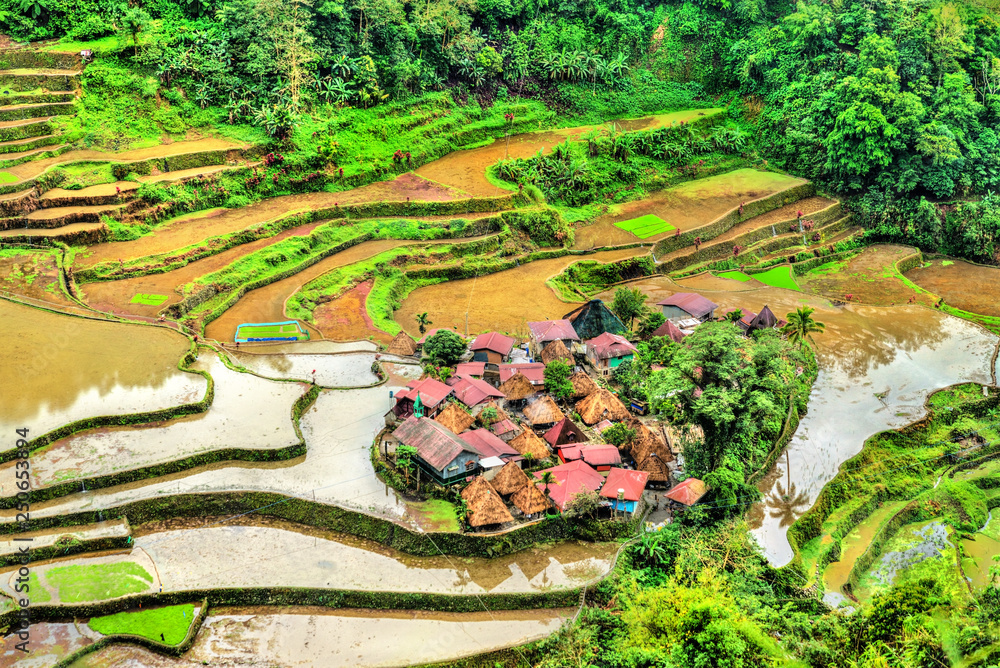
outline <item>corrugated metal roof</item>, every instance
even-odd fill
[[[443,471],[461,452],[466,451],[476,456],[477,459],[482,456],[481,452],[471,445],[454,434],[444,426],[429,418],[418,418],[411,416],[396,428],[393,434],[401,443],[415,448],[421,459],[438,471]]]
[[[448,382],[457,399],[470,408],[488,401],[492,398],[504,398],[504,394],[485,381],[469,376],[453,376]]]
[[[657,305],[664,306],[674,306],[681,309],[694,317],[701,319],[709,315],[717,306],[716,304],[696,293],[677,293],[657,303]]]
[[[471,446],[484,457],[517,457],[519,453],[487,429],[476,429],[462,434],[459,438]]]
[[[601,488],[604,481],[603,476],[583,461],[575,461],[532,473],[536,479],[540,479],[545,472],[552,472],[558,483],[549,485],[549,496],[559,508],[563,509],[566,503],[582,491],[595,491]],[[540,490],[544,491],[544,485],[536,483]]]
[[[642,471],[627,470],[619,468],[611,468],[608,474],[607,480],[600,492],[601,496],[617,500],[619,488],[624,490],[624,501],[639,501],[648,481],[649,473]]]
[[[580,447],[580,454],[583,460],[592,466],[599,466],[620,465],[622,460],[618,448],[612,445],[602,444],[593,444]]]
[[[404,399],[415,400],[418,392],[422,403],[426,406],[431,408],[435,407],[439,404],[446,398],[453,393],[453,388],[433,378],[425,378],[427,379],[412,381],[407,384],[407,389],[402,391],[396,395],[397,403]]]
[[[688,506],[694,505],[707,491],[707,487],[701,480],[694,478],[689,478],[670,489],[666,496],[671,499]]]
[[[461,376],[483,377],[485,370],[485,362],[467,362],[457,364],[455,374]]]
[[[686,335],[669,320],[652,332],[652,336],[659,337],[664,336],[668,336],[675,342],[680,343]]]
[[[509,355],[515,343],[513,338],[494,332],[489,332],[480,335],[470,344],[469,349],[474,351],[481,350],[489,350],[505,356]]]
[[[498,365],[501,385],[519,371],[530,381],[532,385],[544,385],[544,373],[545,365],[541,363],[502,364]]]
[[[636,353],[636,347],[628,341],[625,337],[615,334],[605,332],[599,336],[586,342],[589,351],[591,348],[598,359],[606,359],[619,357]]]
[[[580,340],[571,322],[565,319],[559,320],[541,321],[527,322],[528,326],[533,338],[538,342],[542,343],[558,339],[563,340]]]

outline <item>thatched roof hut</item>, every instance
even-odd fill
[[[467,520],[470,526],[477,527],[502,524],[514,521],[501,497],[485,478],[478,476],[460,493],[468,508]]]
[[[411,356],[415,355],[417,348],[416,342],[404,331],[400,331],[392,340],[388,346],[387,353],[400,356]]]
[[[547,365],[555,360],[562,360],[571,366],[575,363],[573,357],[569,350],[561,340],[555,340],[547,344],[540,354],[539,357],[543,363]]]
[[[460,407],[454,403],[449,403],[447,407],[439,414],[434,418],[437,422],[456,434],[460,434],[470,428],[475,422],[475,418]]]
[[[667,484],[670,479],[670,470],[667,464],[675,460],[675,456],[666,445],[656,434],[637,419],[630,420],[628,425],[637,430],[637,436],[632,442],[630,452],[638,470],[649,473],[649,482],[655,484]]]
[[[539,389],[529,381],[526,376],[519,372],[517,372],[500,385],[498,389],[503,393],[507,401],[521,401],[537,393]]]
[[[519,435],[507,443],[523,456],[530,456],[536,460],[543,460],[550,456],[550,452],[544,440],[543,440],[531,431],[526,429]]]
[[[525,416],[533,426],[546,425],[550,425],[562,419],[564,415],[555,402],[550,396],[546,395],[528,404],[523,411]]]
[[[511,498],[512,503],[520,512],[526,516],[544,512],[550,507],[550,501],[540,489],[534,484],[528,484],[516,492]]]
[[[595,392],[576,403],[576,409],[586,425],[593,425],[605,419],[613,421],[620,421],[627,420],[631,415],[625,405],[614,395],[606,389],[600,388]]]
[[[502,467],[490,482],[494,489],[500,494],[505,496],[515,493],[525,486],[533,486],[526,473],[520,468],[516,462],[510,461]]]
[[[510,420],[510,416],[502,409],[497,404],[493,399],[484,405],[477,415],[481,423],[490,428],[494,424],[503,420]],[[492,418],[488,418],[483,415],[483,411],[490,408],[494,409],[496,412],[496,416]]]
[[[573,384],[573,391],[572,398],[579,399],[588,396],[601,388],[591,379],[589,375],[582,371],[570,375],[569,381]]]

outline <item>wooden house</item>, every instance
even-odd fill
[[[595,392],[600,389],[594,380],[583,371],[579,371],[570,376],[569,380],[573,387],[572,399],[581,399]]]
[[[597,337],[586,341],[586,357],[593,369],[604,376],[608,376],[620,365],[624,362],[632,360],[637,351],[636,347],[621,335],[605,333]]]
[[[567,319],[547,321],[535,321],[527,323],[530,334],[529,346],[533,356],[538,357],[546,345],[553,341],[560,340],[569,350],[575,342],[580,342],[580,337]]]
[[[718,305],[695,293],[677,293],[656,303],[662,308],[663,314],[667,319],[676,322],[692,318],[704,322],[714,318],[714,312]]]
[[[452,388],[455,398],[470,409],[497,399],[504,399],[504,393],[482,379],[466,376],[453,376],[447,380],[447,385]]]
[[[648,473],[641,471],[634,471],[617,468],[611,468],[605,483],[599,492],[601,496],[610,499],[614,510],[634,513],[639,505],[648,480]]]
[[[547,511],[552,505],[548,497],[534,484],[527,484],[511,496],[511,502],[527,519],[532,519]]]
[[[457,435],[462,433],[472,427],[475,422],[475,417],[468,413],[455,403],[450,402],[434,419],[452,432]]]
[[[596,491],[601,488],[604,482],[603,476],[583,461],[575,461],[532,473],[536,479],[536,484],[550,498],[560,511],[564,509],[567,503],[580,493],[584,491]],[[545,472],[551,472],[556,482],[547,486],[539,481]]]
[[[565,445],[576,445],[587,441],[588,439],[576,424],[567,417],[564,417],[558,422],[543,435],[543,439],[547,442],[554,448],[558,448]]]
[[[550,452],[545,442],[529,429],[525,429],[516,437],[509,441],[509,445],[516,450],[523,456],[528,457],[536,461],[544,460],[550,456]]]
[[[509,496],[526,486],[534,486],[526,473],[514,462],[508,462],[490,482],[494,489],[501,495],[505,497]]]
[[[494,364],[498,365],[508,361],[515,342],[513,338],[494,332],[480,334],[468,347],[473,353],[473,361]]]
[[[433,378],[427,378],[409,382],[405,389],[395,395],[395,403],[391,411],[398,419],[404,419],[414,414],[418,407],[421,416],[432,417],[444,409],[446,399],[454,394],[453,389],[447,385]]]
[[[499,386],[498,390],[504,395],[507,405],[512,405],[519,406],[523,405],[524,401],[538,392],[539,388],[532,384],[523,373],[517,371]]]
[[[411,416],[401,423],[392,434],[400,443],[415,448],[417,452],[415,460],[419,468],[439,484],[448,485],[463,480],[468,476],[476,473],[481,455],[478,451],[438,422],[428,418]]]
[[[703,481],[695,478],[689,478],[684,481],[676,485],[667,492],[666,497],[676,502],[685,506],[693,506],[704,496],[707,491],[707,487]]]
[[[666,336],[677,343],[681,343],[686,335],[670,320],[666,320],[662,325],[652,332],[651,337],[659,337]]]

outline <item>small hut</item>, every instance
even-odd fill
[[[388,346],[386,353],[399,356],[412,356],[416,354],[417,348],[416,342],[404,331],[400,331],[392,340]]]
[[[592,425],[606,419],[613,421],[621,421],[626,420],[631,416],[625,405],[614,395],[606,389],[600,388],[598,390],[578,402],[575,407],[585,424]]]
[[[520,433],[521,429],[511,420],[501,420],[491,425],[490,430],[503,441],[508,443]]]
[[[550,500],[535,484],[527,484],[511,496],[511,503],[527,518],[543,513],[550,508]]]
[[[534,486],[528,477],[516,462],[507,462],[496,475],[491,482],[494,489],[502,496],[508,496],[517,492],[525,486]]]
[[[755,330],[770,329],[776,327],[778,324],[778,319],[769,308],[766,304],[763,308],[749,324],[749,330]]]
[[[574,422],[568,418],[564,417],[543,435],[544,440],[552,446],[557,448],[564,445],[571,444],[578,444],[588,441],[588,439]]]
[[[550,456],[550,452],[545,442],[530,430],[525,429],[520,435],[509,441],[509,445],[523,456],[528,457],[528,456],[537,461],[544,460]]]
[[[455,434],[460,434],[470,428],[475,422],[475,418],[464,410],[454,403],[449,403],[447,407],[439,414],[434,418],[438,423],[444,426]]]
[[[669,485],[670,481],[670,470],[668,463],[674,460],[673,454],[664,446],[660,449],[653,440],[637,438],[632,444],[630,452],[637,470],[649,473],[648,481],[651,485],[659,487]]]
[[[580,399],[587,396],[601,389],[586,372],[580,371],[570,376],[569,380],[573,387],[573,393],[571,398],[576,399]]]
[[[539,389],[532,384],[524,374],[517,372],[500,385],[498,389],[503,393],[508,404],[520,404],[529,397],[537,393]]]
[[[550,396],[546,395],[528,404],[524,409],[524,414],[534,428],[547,428],[553,425],[565,416]]]
[[[572,367],[575,363],[573,356],[565,345],[562,340],[554,340],[547,344],[540,354],[539,357],[543,363],[547,365],[555,360],[559,360],[563,361]]]
[[[502,409],[497,404],[493,399],[486,404],[482,408],[477,414],[477,417],[482,424],[487,427],[491,427],[498,422],[505,420],[510,420],[510,416]],[[490,408],[494,409],[496,412],[496,416],[492,418],[488,418],[483,415],[483,412]]]
[[[461,495],[465,501],[468,510],[467,521],[471,527],[476,528],[487,526],[497,526],[514,521],[501,497],[488,481],[478,475],[473,481],[462,490]]]
[[[665,495],[670,499],[686,506],[692,506],[698,502],[705,494],[708,490],[704,482],[699,479],[693,478],[689,478],[674,487]]]

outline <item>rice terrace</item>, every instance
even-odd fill
[[[997,668],[1000,664],[1000,245],[1000,26],[982,3],[902,0],[896,4],[642,1],[545,3],[258,0],[0,0],[0,665],[33,668],[232,666],[412,666],[582,668]]]

